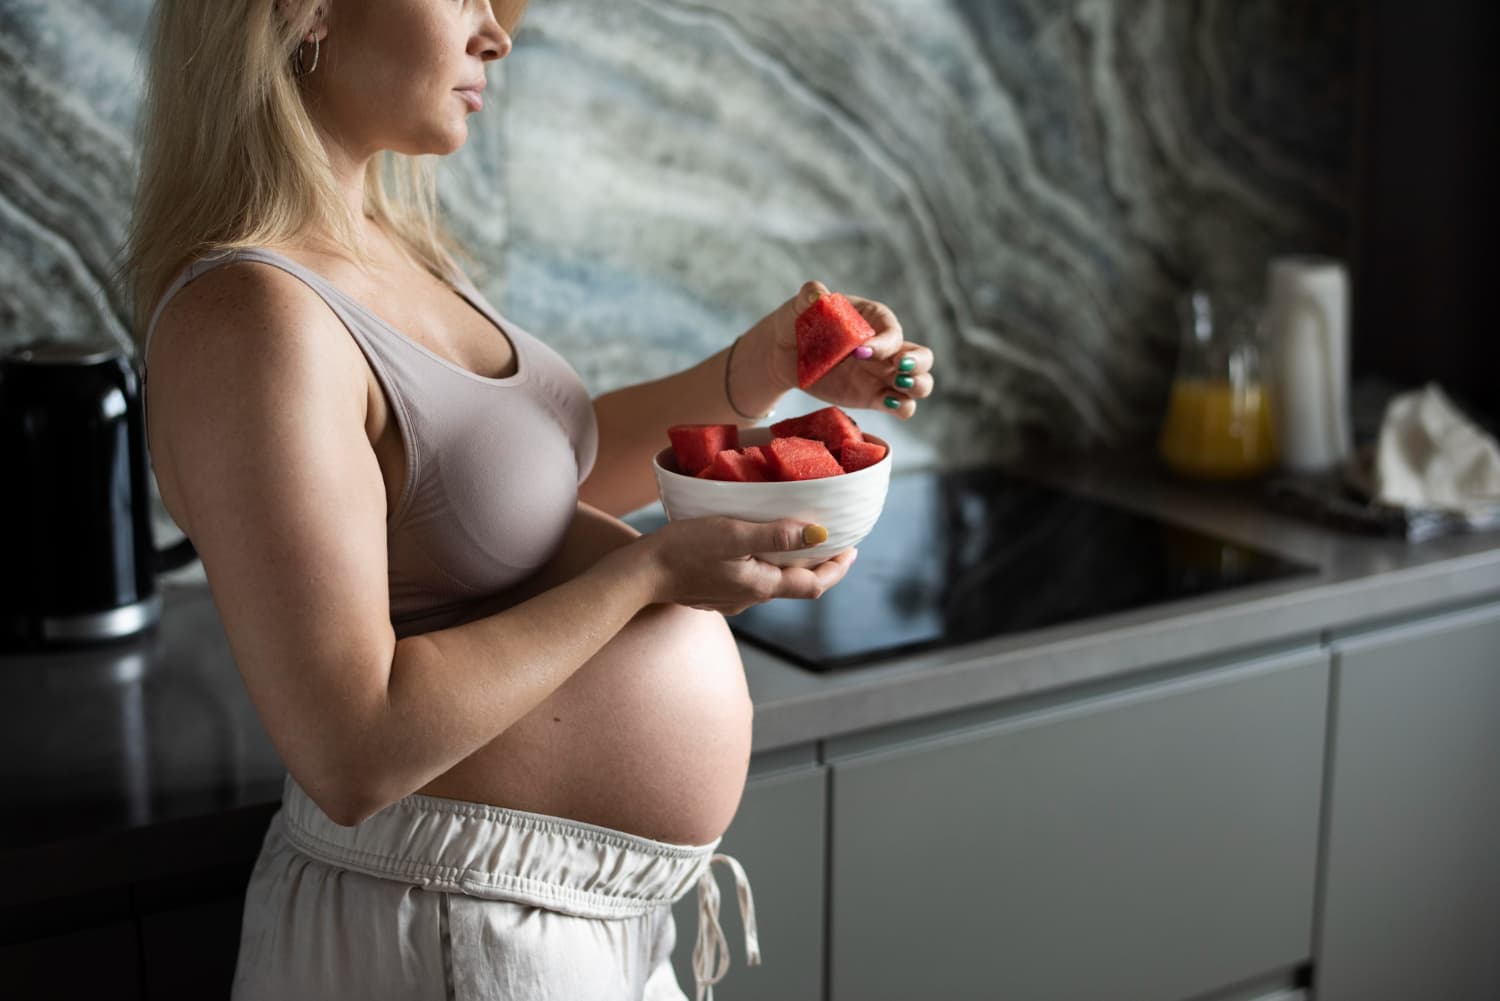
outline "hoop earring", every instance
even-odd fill
[[[313,39],[314,47],[314,54],[311,65],[306,65],[304,54],[306,40],[300,42],[294,53],[293,62],[293,72],[295,77],[303,77],[313,72],[317,67],[320,56],[320,40],[315,35]]]

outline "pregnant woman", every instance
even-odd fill
[[[159,0],[129,269],[148,374],[147,438],[165,506],[197,547],[244,683],[289,775],[247,890],[235,998],[607,1000],[683,998],[669,962],[675,936],[670,904],[697,886],[702,906],[694,962],[700,997],[728,968],[710,863],[725,861],[738,882],[752,960],[756,950],[748,884],[734,859],[713,854],[740,801],[749,758],[752,708],[726,616],[773,598],[816,599],[848,572],[852,549],[811,568],[779,568],[749,555],[821,542],[817,525],[707,518],[677,522],[644,537],[617,518],[656,499],[650,459],[672,423],[752,423],[796,382],[795,316],[826,290],[812,282],[721,352],[683,373],[592,399],[562,356],[494,310],[452,261],[415,155],[458,150],[484,97],[486,64],[507,55],[525,0]],[[931,390],[931,351],[907,341],[886,306],[854,298],[877,332],[867,357],[847,359],[810,390],[840,407],[890,407],[906,418]]]

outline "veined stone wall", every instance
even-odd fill
[[[1058,447],[1127,442],[1150,434],[1159,420],[1178,338],[1172,298],[1198,277],[1258,292],[1267,257],[1293,251],[1344,253],[1350,240],[1355,6],[1351,0],[764,0],[534,0],[472,126],[470,145],[443,164],[442,201],[482,266],[476,279],[505,314],[559,349],[595,393],[680,370],[716,351],[809,278],[887,302],[938,356],[938,391],[908,423],[862,411],[860,423],[901,443],[904,464],[1004,458],[1032,440]],[[125,342],[126,300],[108,284],[127,219],[148,0],[0,0],[0,347],[36,336],[107,333]],[[778,413],[793,414],[821,404],[794,392]]]

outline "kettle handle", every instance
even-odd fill
[[[153,575],[159,575],[180,569],[199,557],[196,548],[185,534],[180,540],[164,548],[153,548],[150,557]],[[147,371],[144,362],[144,352],[132,342],[130,346],[128,362],[134,373],[140,393],[140,399],[144,402]],[[140,450],[148,466],[151,465],[144,413],[143,409],[138,425],[138,440]]]
[[[153,574],[163,574],[179,569],[198,557],[196,550],[190,539],[184,536],[181,540],[163,549],[154,550],[152,558]]]

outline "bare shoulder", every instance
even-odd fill
[[[297,278],[271,265],[238,261],[209,271],[180,291],[165,308],[150,343],[147,359],[149,435],[155,464],[171,463],[172,440],[177,429],[217,416],[233,420],[276,408],[333,407],[363,422],[368,386],[361,355],[336,315],[319,296]]]
[[[183,367],[216,366],[239,374],[248,365],[282,374],[278,369],[314,362],[358,361],[358,354],[335,314],[317,294],[297,278],[273,266],[252,262],[235,262],[207,272],[177,294],[163,312],[151,342],[147,369],[166,380]],[[346,380],[339,380],[339,370],[321,372],[336,387],[341,381],[364,388],[359,367],[345,365]]]

